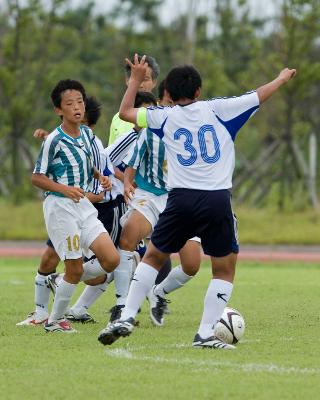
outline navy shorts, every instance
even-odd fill
[[[237,228],[236,219],[231,207],[231,193],[227,190],[206,191],[202,190],[184,189],[178,188],[169,192],[168,200],[165,210],[160,214],[158,222],[151,237],[152,242],[156,248],[165,253],[170,253],[177,252],[183,247],[187,240],[195,236],[200,237],[204,253],[211,256],[222,257],[232,253],[239,253],[239,248],[237,238]]]
[[[118,195],[116,199],[108,202],[102,203],[95,203],[93,204],[98,211],[98,218],[103,224],[115,246],[117,247],[119,242],[121,231],[120,218],[125,214],[127,207],[123,195]]]

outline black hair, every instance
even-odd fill
[[[166,89],[166,81],[167,80],[163,79],[158,86],[158,96],[159,100],[162,100],[164,96],[164,92]]]
[[[202,83],[201,78],[199,73],[192,65],[188,65],[181,66],[175,67],[167,74],[166,80],[165,87],[173,101],[177,101],[185,98],[193,100],[195,97],[195,93],[197,89],[201,88]]]
[[[149,92],[139,91],[141,92],[137,92],[135,99],[134,107],[137,108],[141,107],[143,103],[156,106],[157,104],[157,100],[155,96],[151,93]]]
[[[101,115],[101,105],[97,100],[95,97],[91,96],[92,97],[87,97],[85,105],[85,117],[87,121],[88,126],[96,125],[97,122]]]
[[[148,56],[146,56],[146,58],[145,60],[148,64],[152,71],[152,79],[153,81],[156,80],[160,72],[160,68],[154,57]],[[131,74],[131,68],[127,63],[125,66],[125,71],[127,78],[129,78]],[[143,56],[138,55],[138,61],[140,62],[142,57]],[[132,63],[134,63],[134,57],[132,57],[131,60]]]
[[[86,93],[84,88],[82,84],[78,81],[69,79],[64,79],[66,80],[60,80],[54,88],[51,93],[51,99],[53,103],[54,106],[60,108],[61,104],[61,96],[64,91],[69,90],[74,90],[79,91],[82,95],[84,102],[86,101]]]

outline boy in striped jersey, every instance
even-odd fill
[[[35,311],[28,315],[26,319],[16,324],[18,326],[34,326],[41,325],[46,322],[49,314],[48,307],[50,291],[47,281],[48,276],[55,273],[57,267],[60,261],[59,255],[56,252],[50,239],[48,239],[46,248],[41,258],[39,267],[35,279]],[[101,114],[101,106],[94,97],[87,97],[85,107],[85,115],[83,123],[93,130]],[[101,142],[96,135],[92,143],[93,147],[93,152],[94,164],[98,170],[101,170],[102,166],[100,168],[101,160],[101,147],[104,150]],[[103,193],[98,190],[99,181],[94,178],[93,183],[92,191],[85,194],[94,205],[103,198]],[[49,134],[48,132],[42,129],[37,129],[34,133],[34,137],[41,139],[46,139]],[[92,317],[86,313],[82,315],[81,322],[86,322],[93,321]],[[108,226],[105,226],[107,230],[111,232]],[[114,186],[112,186],[112,191],[114,190]],[[109,168],[113,168],[110,164]]]
[[[99,180],[104,189],[110,189],[110,182],[108,178],[102,175],[94,168],[93,161],[92,148],[93,136],[91,130],[81,125],[85,111],[84,103],[86,96],[84,88],[78,81],[66,80],[59,82],[53,90],[51,96],[56,112],[62,119],[62,124],[51,133],[43,144],[32,178],[32,184],[46,191],[46,198],[44,202],[44,216],[48,233],[60,258],[65,263],[65,275],[57,289],[52,311],[45,327],[45,331],[56,331],[71,332],[75,331],[63,317],[78,282],[94,278],[108,272],[112,272],[119,262],[119,256],[110,238],[103,225],[97,218],[97,211],[85,196],[93,177]],[[83,265],[82,260],[82,249],[90,249],[96,254],[97,260],[91,261]]]
[[[115,246],[118,246],[118,244],[121,232],[120,219],[126,211],[126,205],[123,195],[123,160],[128,153],[129,149],[134,145],[138,136],[138,131],[133,129],[120,137],[110,146],[103,150],[104,156],[110,160],[112,169],[120,168],[118,174],[112,175],[111,178],[113,186],[111,192],[105,192],[104,199],[95,205],[99,212],[98,218],[102,221],[109,232]],[[89,318],[92,319],[87,312],[88,308],[99,298],[106,289],[109,283],[114,280],[116,295],[116,305],[112,307],[110,320],[114,320],[118,312],[118,304],[124,304],[123,300],[127,295],[130,280],[132,275],[131,268],[128,271],[123,269],[120,256],[120,263],[114,271],[112,275],[108,273],[108,278],[102,279],[98,278],[93,282],[88,282],[90,285],[86,287],[80,297],[67,314],[67,318],[72,321],[82,321]],[[135,108],[156,105],[156,99],[152,93],[144,92],[138,92],[135,99]]]
[[[132,73],[132,78],[121,104],[119,113],[121,118],[136,123],[140,126],[146,127],[165,141],[168,161],[168,185],[171,189],[165,211],[161,214],[144,258],[137,268],[130,288],[125,308],[122,313],[121,320],[109,328],[104,334],[104,344],[111,344],[120,337],[130,335],[134,328],[134,319],[137,311],[154,282],[159,269],[171,253],[181,249],[188,238],[197,235],[201,237],[203,250],[211,259],[213,278],[210,282],[205,298],[203,314],[198,331],[193,340],[193,347],[231,350],[236,348],[216,338],[212,332],[231,296],[238,250],[237,232],[231,205],[230,190],[232,186],[232,175],[234,167],[234,141],[238,132],[246,122],[268,98],[295,75],[296,70],[286,68],[272,81],[251,92],[238,97],[226,98],[217,98],[205,101],[197,101],[201,91],[201,77],[193,66],[182,66],[173,68],[166,77],[166,89],[173,102],[173,107],[160,107],[145,109],[134,109],[132,100],[145,74],[146,67],[144,58],[139,62],[136,56],[133,64],[128,60]]]

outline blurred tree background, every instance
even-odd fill
[[[22,202],[38,195],[29,182],[40,145],[31,135],[35,128],[53,129],[59,122],[53,112],[49,94],[58,80],[69,77],[83,82],[88,94],[96,96],[103,105],[103,115],[96,132],[106,145],[111,117],[117,112],[124,89],[124,58],[136,52],[154,56],[161,66],[161,80],[174,64],[193,63],[203,76],[202,98],[239,95],[272,79],[286,66],[298,68],[298,76],[285,87],[243,128],[236,141],[237,161],[234,179],[234,201],[259,208],[273,203],[281,210],[289,208],[302,210],[311,206],[318,209],[320,167],[318,162],[320,122],[319,102],[320,84],[320,0],[270,0],[275,11],[272,16],[252,12],[253,0],[220,0],[216,1],[186,0],[186,11],[179,13],[163,0],[118,0],[108,12],[99,10],[94,1],[82,1],[72,6],[68,0],[6,0],[0,2],[0,197],[10,198],[15,203]],[[206,5],[205,12],[200,12],[201,2]],[[164,18],[163,6],[169,18]]]

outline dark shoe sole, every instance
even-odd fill
[[[106,332],[99,335],[98,340],[98,341],[104,345],[110,345],[112,344],[121,337],[125,337],[130,335],[131,333],[127,328],[123,328],[119,327],[118,329],[111,332]]]

